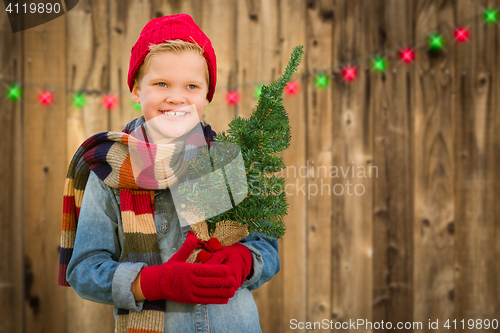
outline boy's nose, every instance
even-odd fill
[[[176,104],[183,103],[185,100],[185,98],[182,93],[174,91],[171,91],[167,96],[165,100],[167,103]]]

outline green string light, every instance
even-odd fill
[[[386,71],[387,67],[387,61],[383,58],[379,56],[377,56],[373,59],[372,63],[372,67],[375,72],[382,73]]]
[[[142,111],[141,106],[141,104],[140,103],[136,103],[133,101],[131,102],[133,107],[135,111],[140,111],[138,112]]]
[[[432,34],[429,38],[428,43],[429,41],[429,47],[431,51],[441,51],[444,46],[444,40],[443,36],[437,33],[436,34]]]
[[[328,85],[328,76],[322,73],[319,73],[315,78],[315,83],[316,87],[322,89],[327,87]]]
[[[85,105],[85,98],[84,96],[80,91],[73,96],[72,101],[74,107],[81,108]]]
[[[263,84],[260,84],[254,91],[254,97],[257,99],[259,99],[262,91]]]
[[[488,9],[484,11],[484,21],[488,24],[496,24],[498,21],[498,11],[495,9]]]
[[[18,101],[21,97],[21,89],[17,83],[12,86],[8,87],[7,90],[6,94],[8,98],[12,101]]]

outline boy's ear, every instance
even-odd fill
[[[210,102],[209,103],[208,98],[206,98],[204,103],[204,107],[208,106],[208,105]]]
[[[139,89],[137,84],[134,80],[134,83],[133,88],[131,93],[132,95],[132,100],[136,103],[140,103],[139,93],[138,95]]]

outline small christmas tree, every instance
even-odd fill
[[[282,104],[282,92],[300,63],[303,52],[303,46],[296,46],[292,52],[291,58],[282,76],[267,86],[263,86],[256,109],[249,118],[235,117],[229,124],[229,130],[218,134],[215,138],[215,142],[209,150],[203,149],[189,163],[186,179],[180,186],[176,194],[184,203],[180,215],[184,216],[187,210],[195,211],[208,218],[204,218],[208,225],[209,230],[214,230],[216,222],[227,221],[234,221],[248,228],[249,234],[256,234],[273,239],[282,237],[286,230],[283,219],[288,210],[284,178],[277,175],[286,166],[282,158],[276,154],[289,147],[291,136],[288,116]],[[229,196],[219,194],[228,192]]]

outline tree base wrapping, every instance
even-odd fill
[[[239,224],[239,223],[232,221],[223,221],[216,224],[215,230],[211,233],[209,231],[208,225],[206,221],[202,221],[195,224],[191,225],[192,230],[199,240],[207,243],[211,238],[215,238],[219,241],[221,246],[230,246],[249,235],[248,228]],[[199,249],[195,249],[186,262],[191,263],[197,262],[198,254],[205,249],[200,248]]]

